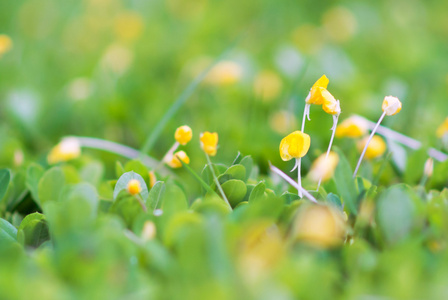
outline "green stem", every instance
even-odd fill
[[[205,153],[206,158],[210,169],[214,180],[217,187],[222,196],[225,201],[229,206],[232,211],[232,208],[221,186],[216,175],[212,164],[210,159],[209,155]]]

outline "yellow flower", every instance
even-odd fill
[[[281,79],[275,72],[269,71],[264,71],[257,75],[254,81],[254,92],[257,98],[261,99],[262,101],[269,102],[273,100],[279,96],[282,89],[282,83]]]
[[[175,139],[178,143],[182,145],[186,145],[192,138],[192,130],[189,126],[185,125],[178,127],[175,132]]]
[[[212,133],[208,132],[205,132],[200,134],[200,143],[201,147],[205,153],[211,156],[215,156],[217,152],[218,136],[217,132]]]
[[[340,124],[337,126],[335,135],[337,136],[335,137],[345,137],[356,138],[364,136],[367,132],[368,125],[365,120],[357,116],[353,116],[346,119]]]
[[[283,161],[287,161],[296,158],[300,158],[306,155],[309,149],[310,145],[310,136],[307,134],[300,131],[295,131],[284,138],[283,138],[280,144],[280,155]]]
[[[334,152],[330,152],[326,159],[326,152],[321,155],[314,161],[308,174],[309,177],[312,181],[317,182],[322,178],[323,182],[329,180],[333,175],[336,167],[339,161],[338,155]]]
[[[135,195],[140,193],[141,191],[141,186],[140,182],[136,179],[132,179],[128,182],[127,186],[127,190],[131,195]]]
[[[441,138],[445,135],[448,134],[448,116],[443,123],[439,126],[436,132],[437,136],[440,138]]]
[[[154,186],[157,181],[157,179],[154,171],[149,171],[149,187],[152,188]]]
[[[12,45],[13,45],[11,38],[9,36],[2,34],[0,34],[0,57],[5,53],[6,53],[12,49]]]
[[[238,63],[231,61],[221,61],[214,66],[211,70],[206,79],[206,81],[212,84],[217,85],[222,85],[222,86],[234,84],[240,80],[243,72],[241,67]]]
[[[402,103],[400,101],[397,97],[390,96],[386,96],[383,101],[382,106],[382,110],[387,114],[385,115],[391,116],[396,114],[400,111],[402,107]]]
[[[67,161],[79,157],[81,154],[81,146],[79,140],[73,137],[65,138],[51,150],[47,158],[48,164],[55,164],[59,162]]]
[[[343,242],[345,231],[345,222],[342,214],[329,206],[319,205],[305,205],[300,208],[299,213],[294,224],[294,235],[296,239],[300,240],[312,245],[323,248],[327,248],[335,246]]]
[[[328,85],[329,81],[325,74],[323,76],[316,81],[312,87],[305,101],[306,101],[307,104],[314,104],[321,105],[324,103],[324,99],[321,92],[325,91]]]
[[[374,135],[367,148],[365,155],[365,157],[369,159],[373,159],[383,155],[386,150],[386,145],[383,139],[380,136]],[[362,152],[367,142],[368,138],[368,136],[357,143],[357,147],[360,152]]]
[[[190,162],[190,160],[186,153],[183,151],[178,151],[171,156],[167,158],[166,162],[168,166],[169,166],[172,168],[178,168],[182,167],[182,165],[181,161],[185,163],[185,164],[189,164]]]
[[[341,112],[339,101],[335,99],[333,95],[328,91],[328,90],[324,89],[321,92],[321,96],[323,100],[322,107],[325,112],[332,115],[339,115]]]

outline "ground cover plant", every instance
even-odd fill
[[[248,1],[236,12],[237,1],[173,1],[160,2],[99,0],[57,2],[32,0],[2,3],[0,22],[6,29],[0,32],[0,96],[2,101],[0,151],[0,299],[446,299],[448,292],[448,223],[448,120],[446,116],[446,83],[442,83],[443,53],[439,44],[448,31],[441,12],[447,3],[420,4],[412,2],[404,14],[401,6],[387,1],[370,4],[358,2],[339,5],[324,2],[319,9],[307,2]],[[423,19],[417,11],[432,13],[427,25],[409,36],[401,27]],[[386,26],[392,31],[376,36],[374,26]],[[378,24],[377,16],[394,16]],[[391,41],[386,47],[378,45],[385,40]],[[431,66],[432,57],[442,62]]]

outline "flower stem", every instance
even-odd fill
[[[383,112],[383,113],[376,124],[374,128],[373,128],[368,140],[367,141],[362,153],[359,159],[353,175],[353,178],[355,178],[359,169],[360,166],[363,158],[370,142],[374,135],[380,124],[384,118],[386,114],[386,112]]]
[[[335,134],[337,125],[338,123],[339,114],[335,115],[333,115],[333,127],[331,128],[332,132],[332,133],[329,144],[326,154],[324,162],[326,163],[328,157],[331,150],[331,149]],[[317,191],[319,190],[322,180],[323,174],[321,174],[321,175],[318,182]]]
[[[309,199],[311,201],[317,204],[318,203],[317,201],[309,192],[299,185],[291,178],[279,169],[278,168],[274,166],[269,162],[270,168],[271,170],[282,178],[298,190],[301,190],[305,197]]]
[[[232,208],[221,186],[216,175],[212,164],[210,159],[209,155],[205,153],[206,158],[214,180],[217,187],[223,198],[230,208],[232,211]]]
[[[299,189],[302,187],[301,182],[301,158],[297,159],[296,160],[296,164],[298,176],[297,183],[300,188],[298,189],[298,195],[301,199],[303,196],[303,194],[301,189]],[[302,121],[301,132],[304,133],[306,118],[308,117],[309,120],[309,112],[310,106],[309,104],[305,104],[303,116]]]

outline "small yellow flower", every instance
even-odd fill
[[[200,134],[200,143],[201,147],[205,153],[211,156],[215,156],[217,152],[218,136],[217,132],[212,133],[208,132],[205,132]]]
[[[284,138],[283,138],[280,144],[280,155],[283,161],[288,161],[294,158],[300,158],[306,155],[309,149],[310,145],[310,136],[307,134],[300,131],[295,131]]]
[[[65,138],[58,144],[52,149],[47,157],[48,164],[55,164],[59,162],[67,161],[79,157],[81,154],[81,146],[79,140],[73,137]]]
[[[11,39],[8,35],[0,34],[0,57],[4,54],[11,50],[13,44]]]
[[[387,116],[391,116],[396,114],[400,111],[402,107],[402,103],[400,101],[397,97],[390,96],[386,96],[383,101],[382,105],[382,109],[384,113],[385,112]]]
[[[238,63],[231,61],[221,61],[214,66],[211,70],[206,79],[206,81],[212,84],[224,86],[233,84],[237,82],[241,79],[243,72],[242,68]]]
[[[178,143],[182,145],[186,145],[192,138],[192,130],[189,126],[185,125],[178,127],[175,132],[175,139]]]
[[[448,116],[443,123],[439,126],[436,132],[437,136],[440,138],[441,138],[448,134]]]
[[[127,190],[131,195],[135,195],[140,193],[142,189],[141,186],[140,182],[136,179],[132,179],[128,182],[127,186]]]
[[[364,136],[367,132],[368,125],[365,120],[357,116],[353,116],[344,120],[341,124],[337,126],[335,135],[340,138],[341,137],[345,137],[356,138]]]
[[[154,171],[149,171],[149,187],[152,188],[154,186],[157,181],[157,179]]]
[[[172,168],[178,168],[182,167],[182,165],[181,161],[185,163],[185,164],[189,164],[190,162],[190,160],[186,153],[183,151],[179,151],[175,153],[170,157],[168,157],[166,161],[167,165],[171,167]]]
[[[321,91],[321,95],[323,100],[322,107],[325,112],[332,115],[339,115],[341,112],[340,104],[328,90],[325,89]]]
[[[385,153],[386,149],[386,144],[380,136],[374,135],[367,148],[365,155],[365,157],[369,159],[373,159],[379,157]],[[357,142],[357,147],[360,152],[362,152],[367,142],[368,138],[367,137]]]
[[[323,104],[325,99],[323,98],[322,93],[324,90],[325,92],[329,82],[329,81],[325,74],[323,76],[316,81],[312,87],[305,101],[306,101],[307,104],[314,104],[321,105]]]
[[[296,239],[321,248],[327,248],[336,246],[342,244],[345,233],[345,222],[342,214],[329,206],[319,205],[306,205],[301,208],[294,224],[294,235]]]
[[[322,178],[323,182],[329,180],[333,175],[337,165],[339,161],[339,156],[334,152],[332,150],[326,158],[326,152],[321,155],[314,161],[308,174],[309,177],[312,181],[317,182]]]

